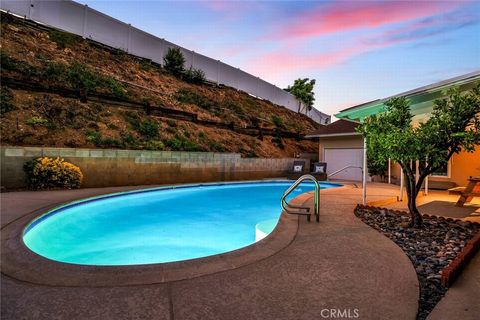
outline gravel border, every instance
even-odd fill
[[[442,217],[428,216],[423,216],[425,226],[421,229],[406,228],[402,226],[409,222],[410,218],[406,212],[395,211],[383,208],[357,206],[355,213],[364,223],[381,232],[400,246],[410,259],[416,271],[420,287],[419,307],[417,319],[425,319],[444,295],[448,288],[444,287],[441,282],[443,270],[454,260],[467,244],[480,230],[480,224],[460,220],[446,219]]]

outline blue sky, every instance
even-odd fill
[[[225,62],[262,78],[283,88],[298,78],[310,77],[317,80],[315,108],[332,115],[344,108],[480,69],[480,1],[363,1],[359,0],[343,1],[121,1],[86,1],[80,2],[162,38],[195,51]]]

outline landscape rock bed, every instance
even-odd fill
[[[442,217],[424,216],[424,225],[423,229],[404,228],[411,218],[405,212],[393,211],[383,208],[366,207],[358,206],[355,211],[356,216],[360,218],[365,223],[381,232],[401,247],[412,262],[417,274],[420,286],[419,310],[416,319],[425,319],[448,289],[441,284],[442,272],[466,246],[468,241],[474,237],[480,230],[480,224],[460,220],[446,219]]]

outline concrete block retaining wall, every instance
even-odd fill
[[[1,171],[1,185],[7,189],[25,187],[25,175],[23,171],[23,164],[30,159],[42,156],[55,157],[60,157],[80,167],[84,175],[83,187],[100,187],[130,185],[167,184],[178,183],[238,180],[249,180],[278,177],[284,176],[292,167],[294,158],[284,158],[280,159],[242,158],[240,154],[234,153],[180,152],[166,151],[119,150],[99,149],[51,148],[43,147],[0,147]]]

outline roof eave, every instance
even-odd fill
[[[351,132],[347,133],[341,133],[323,134],[318,134],[306,135],[305,138],[314,138],[331,137],[336,137],[355,136],[361,136],[362,134],[363,133],[354,132]]]
[[[409,99],[435,92],[441,92],[451,87],[466,85],[470,83],[474,83],[480,79],[480,71],[476,71],[471,73],[432,84],[391,96],[386,98],[380,99],[345,109],[336,114],[335,117],[342,119],[357,120],[362,118],[369,114],[381,112],[380,108],[384,107],[384,102],[390,99],[390,98],[403,96]],[[380,110],[373,110],[376,108]]]

